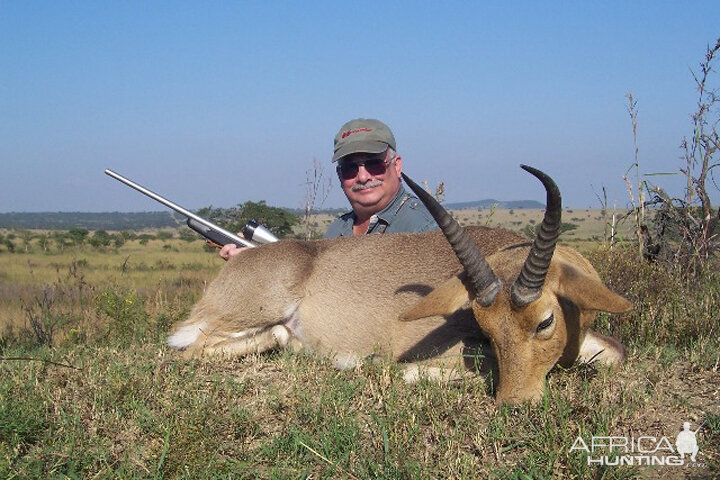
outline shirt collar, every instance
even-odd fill
[[[374,215],[380,220],[387,224],[389,224],[392,219],[409,196],[406,192],[402,184],[401,183],[398,192],[392,201],[382,210]],[[353,210],[351,218],[354,222],[356,216]]]
[[[380,220],[389,223],[396,214],[402,205],[407,199],[408,196],[402,184],[401,183],[398,193],[390,204],[382,210],[376,214]]]

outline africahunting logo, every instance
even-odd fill
[[[702,466],[696,462],[699,449],[696,436],[702,425],[695,430],[691,430],[689,422],[684,422],[683,429],[677,436],[674,443],[666,436],[659,437],[644,435],[638,437],[630,436],[592,436],[587,440],[579,435],[568,452],[587,453],[587,462],[589,466],[595,465],[616,466],[684,466]]]

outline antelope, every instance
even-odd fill
[[[543,394],[546,375],[556,363],[567,367],[577,360],[618,366],[626,355],[622,343],[590,329],[596,311],[620,313],[630,310],[631,303],[605,286],[590,263],[574,249],[556,245],[560,233],[561,197],[557,185],[548,175],[532,167],[520,166],[543,182],[548,200],[543,220],[533,243],[503,228],[461,227],[436,200],[403,173],[404,180],[426,206],[440,226],[440,231],[415,234],[374,235],[314,241],[287,240],[250,249],[229,260],[210,284],[186,320],[178,325],[167,341],[170,346],[184,350],[186,356],[217,355],[236,357],[283,348],[312,350],[333,359],[338,368],[351,368],[366,359],[381,355],[405,364],[405,379],[412,382],[425,375],[433,379],[448,380],[464,374],[475,375],[488,372],[488,357],[497,376],[495,395],[498,404],[540,400]]]

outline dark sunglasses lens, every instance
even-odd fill
[[[341,164],[339,167],[340,174],[342,178],[348,180],[356,177],[358,173],[359,169],[358,165],[353,163],[349,163],[347,164]]]
[[[367,171],[371,175],[376,176],[384,174],[386,170],[386,163],[381,159],[373,159],[366,162],[364,166]]]
[[[369,160],[361,164],[352,163],[342,164],[339,167],[340,174],[343,179],[348,180],[355,178],[357,176],[359,169],[359,165],[363,165],[366,170],[370,175],[377,176],[384,174],[386,172],[387,166],[384,160],[379,158]]]

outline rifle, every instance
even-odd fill
[[[256,247],[257,245],[226,230],[176,204],[130,180],[108,169],[104,171],[108,175],[183,215],[187,218],[186,222],[187,226],[215,244],[223,246],[231,243],[241,247]],[[278,240],[269,231],[260,225],[253,228],[257,235],[259,228],[264,235],[263,239],[269,238],[262,243]]]

